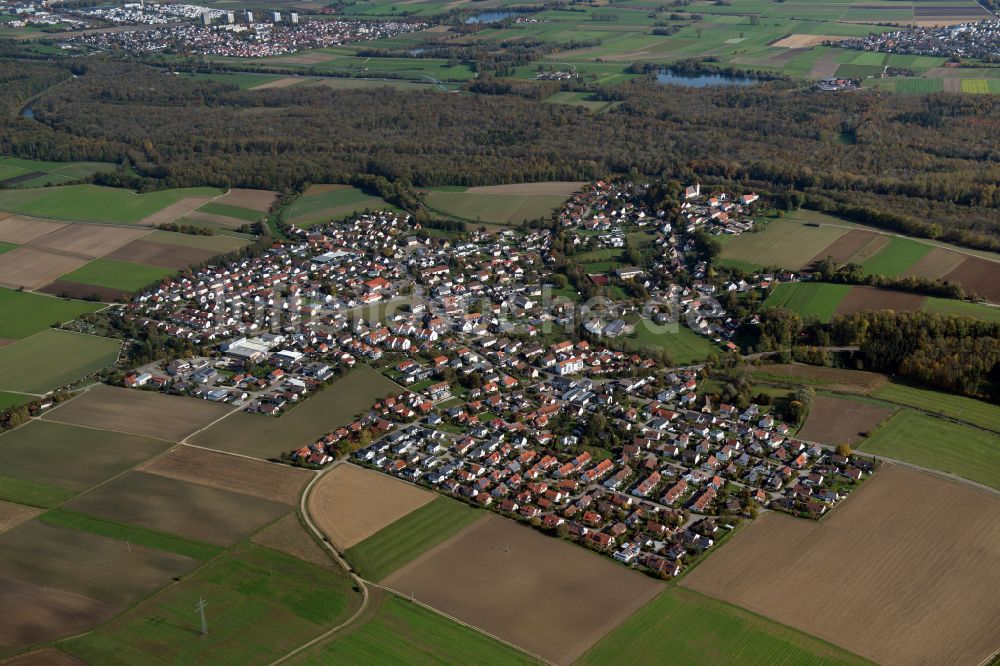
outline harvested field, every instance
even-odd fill
[[[29,247],[45,251],[66,253],[92,259],[103,256],[149,233],[149,230],[102,225],[70,224],[29,243]]]
[[[182,445],[175,448],[140,467],[140,471],[165,477],[199,484],[292,505],[297,503],[301,489],[311,477],[310,472],[284,465],[246,459],[204,449]]]
[[[18,216],[7,216],[0,219],[0,242],[5,242],[17,244],[25,244],[63,228],[66,224],[40,220]]]
[[[0,534],[6,532],[36,516],[41,510],[33,507],[29,507],[11,503],[10,502],[0,501]]]
[[[977,257],[966,257],[966,259],[953,270],[945,275],[943,279],[961,284],[967,294],[981,297],[992,303],[1000,303],[1000,263]],[[4,259],[16,251],[0,256],[0,265]]]
[[[894,413],[893,409],[854,400],[818,395],[814,400],[805,423],[796,436],[805,440],[836,444],[846,443],[855,444],[861,441],[877,426]]]
[[[401,388],[365,364],[279,417],[236,412],[192,438],[191,443],[202,447],[264,459],[275,458],[284,452],[315,441],[320,437],[338,428],[349,424],[373,405],[376,401],[401,392]]]
[[[207,261],[218,254],[214,251],[147,241],[148,240],[134,240],[106,256],[107,259],[113,259],[174,269],[183,269],[195,264]]]
[[[296,84],[302,83],[305,79],[301,77],[286,77],[266,82],[252,87],[251,90],[259,90],[275,88],[284,88],[292,86]]]
[[[213,200],[213,197],[187,197],[165,207],[158,211],[139,220],[138,225],[155,226],[172,222],[188,214],[208,202]]]
[[[317,542],[302,524],[296,514],[291,513],[252,537],[253,543],[273,549],[309,563],[324,567],[339,568],[334,562],[331,557]]]
[[[204,543],[221,546],[230,545],[290,511],[286,505],[237,493],[142,472],[132,471],[70,501],[65,508],[117,522],[175,535]]]
[[[0,536],[0,577],[8,577],[85,596],[106,603],[118,605],[128,604],[171,581],[173,577],[186,573],[197,565],[197,560],[175,554],[134,545],[130,554],[127,544],[121,541],[83,531],[53,526],[40,521],[31,521]]]
[[[538,195],[563,195],[568,196],[577,192],[585,186],[586,182],[553,181],[549,182],[524,183],[489,186],[480,186],[467,188],[466,192],[476,194],[486,194],[490,193],[497,194]]]
[[[898,291],[888,290],[865,286],[853,286],[836,308],[835,313],[844,315],[859,312],[881,310],[892,310],[898,312],[916,312],[923,309],[927,300],[927,296]]]
[[[128,294],[124,290],[105,287],[101,287],[60,279],[52,282],[38,290],[39,292],[56,296],[78,299],[91,299],[96,296],[99,302],[109,303],[119,300],[124,300],[128,298]]]
[[[3,599],[4,622],[0,623],[0,647],[8,649],[22,648],[38,643],[84,631],[108,619],[121,609],[117,606],[79,595],[53,588],[46,585],[36,585],[19,580],[0,576],[0,595]],[[20,666],[82,663],[77,661],[50,660],[48,655],[34,659],[29,659],[40,652],[3,662]],[[18,612],[7,612],[15,608]]]
[[[268,211],[277,197],[277,193],[273,191],[233,188],[224,195],[214,200],[217,203],[227,205],[242,207],[263,212]]]
[[[810,261],[810,266],[830,256],[838,264],[845,263],[857,253],[875,240],[880,235],[873,232],[862,230],[851,230],[821,251]]]
[[[810,264],[817,255],[821,255],[840,238],[849,232],[847,228],[824,224],[814,224],[808,225],[793,220],[775,219],[768,222],[761,232],[741,235],[724,240],[720,257],[725,265],[727,260],[734,260],[740,263],[742,268],[766,266],[778,264],[790,270],[797,270]]]
[[[884,375],[871,372],[847,370],[832,368],[795,364],[775,364],[761,366],[755,370],[754,375],[773,380],[786,380],[792,383],[799,383],[856,392],[867,393],[886,383],[889,379]]]
[[[783,622],[884,664],[980,664],[1000,648],[1000,596],[996,595],[1000,565],[1000,498],[926,474],[887,464],[846,502],[820,523],[767,512],[689,574],[681,584]]]
[[[452,538],[429,551],[385,580],[384,584],[521,647],[558,663],[570,663],[664,588],[650,578],[624,568],[599,555],[557,539],[547,537],[530,528],[491,513]]]
[[[411,512],[435,499],[436,494],[381,473],[347,464],[340,465],[324,475],[311,491],[308,502],[308,510],[316,524],[338,549],[343,550],[355,545]]]
[[[771,46],[782,48],[800,48],[818,45],[826,41],[838,41],[848,39],[848,37],[842,36],[799,34],[792,34],[772,43]]]
[[[76,398],[60,405],[46,415],[46,420],[147,436],[173,441],[179,441],[230,412],[230,407],[213,402],[153,392],[98,385]]]
[[[40,251],[23,246],[0,255],[0,285],[18,288],[34,289],[42,286],[62,275],[77,269],[87,263],[87,259]]]
[[[129,469],[164,450],[170,445],[160,440],[36,420],[0,436],[0,467],[4,476],[79,492]]]
[[[934,279],[939,278],[955,269],[966,259],[966,255],[940,247],[936,247],[918,261],[902,275],[907,276],[919,276]]]

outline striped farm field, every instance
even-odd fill
[[[961,90],[964,93],[979,94],[987,94],[1000,92],[1000,81],[984,79],[961,79]]]
[[[815,316],[823,322],[829,321],[842,301],[853,288],[849,285],[822,283],[784,283],[774,288],[762,307],[781,307],[795,311],[804,317]]]
[[[931,245],[906,238],[892,237],[887,245],[861,264],[867,273],[895,277],[901,275],[907,271],[934,248]]]

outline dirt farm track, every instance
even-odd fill
[[[1000,497],[919,472],[887,464],[851,498],[818,523],[772,512],[766,513],[687,576],[681,585],[748,609],[831,642],[887,666],[921,664],[979,665],[1000,648]]]

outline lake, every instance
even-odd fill
[[[730,75],[721,73],[705,74],[685,74],[666,69],[659,71],[656,78],[657,82],[663,84],[688,86],[697,88],[719,86],[751,86],[759,83],[758,79]]]

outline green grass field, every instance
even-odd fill
[[[862,266],[867,273],[895,277],[904,273],[934,248],[928,244],[900,237],[892,237],[888,244],[868,259],[862,262]]]
[[[58,505],[70,499],[76,495],[75,491],[48,485],[29,482],[5,476],[0,476],[0,499],[19,504],[42,508],[50,508]]]
[[[240,412],[232,414],[208,429],[192,437],[192,443],[209,448],[265,459],[277,457],[281,453],[314,441],[319,437],[349,423],[371,407],[376,401],[403,391],[400,387],[365,364],[279,417],[268,417]]]
[[[539,218],[547,218],[568,199],[568,196],[540,194],[536,195],[433,191],[424,196],[425,203],[431,208],[447,216],[475,223],[480,222],[496,224],[512,224],[517,225],[524,221]]]
[[[367,193],[357,188],[349,186],[337,186],[337,188],[303,196],[297,199],[283,211],[283,219],[287,222],[302,225],[321,223],[359,213],[367,209],[393,209],[395,208],[379,197]]]
[[[110,365],[117,360],[121,342],[113,339],[54,329],[49,329],[14,343],[0,347],[0,391],[9,391],[40,394],[70,383]]]
[[[114,171],[118,166],[112,163],[96,162],[53,162],[9,157],[0,159],[0,181],[8,179],[28,176],[29,174],[40,173],[41,175],[9,185],[16,188],[35,187],[41,187],[50,184],[56,185],[72,182],[89,176],[98,172]]]
[[[432,547],[445,540],[476,520],[485,517],[485,513],[456,500],[441,496],[415,510],[344,552],[345,557],[363,577],[376,581],[381,580]]]
[[[208,203],[197,209],[201,212],[244,220],[250,223],[256,222],[266,215],[262,212],[231,205],[215,203]]]
[[[89,285],[121,290],[125,292],[131,292],[138,291],[177,272],[173,269],[110,259],[100,258],[94,260],[75,270],[60,277],[60,279]]]
[[[217,663],[236,664],[269,663],[321,634],[347,617],[358,603],[359,596],[351,590],[350,579],[335,570],[316,566],[266,548],[241,543],[202,567],[178,584],[169,587],[89,634],[61,643],[60,649],[88,663],[115,664],[172,664]],[[207,601],[208,636],[200,635],[198,614],[193,610],[200,599]]]
[[[877,429],[873,435],[862,444],[861,449],[865,452],[898,459],[921,466],[954,474],[1000,490],[1000,435],[908,410],[902,410]]]
[[[32,400],[32,396],[17,393],[0,392],[0,410],[3,410],[21,405],[31,401]]]
[[[202,561],[207,561],[222,552],[220,548],[141,528],[96,518],[83,514],[62,509],[55,509],[40,516],[39,520],[51,525],[79,530],[129,543],[137,546],[141,546],[174,553]]]
[[[940,314],[972,317],[989,321],[1000,321],[1000,307],[995,307],[978,303],[933,297],[928,297],[924,310],[930,312]]]
[[[375,616],[356,630],[334,639],[296,663],[312,665],[341,664],[407,664],[411,666],[435,666],[441,664],[533,664],[537,662],[501,643],[411,602],[392,595],[383,598]]]
[[[799,666],[808,665],[862,664],[869,662],[825,642],[747,611],[683,588],[670,587],[607,635],[584,655],[576,664],[594,666],[618,664],[746,664]]]
[[[187,78],[204,81],[209,81],[234,85],[244,90],[283,78],[285,77],[281,75],[266,75],[251,73],[185,73],[180,76]]]
[[[1000,433],[1000,406],[971,398],[895,383],[887,383],[869,394],[876,398],[908,406],[957,420]]]
[[[804,317],[817,316],[821,322],[829,322],[837,307],[850,290],[850,284],[806,283],[787,283],[776,285],[761,307],[777,307],[786,308],[796,312]]]
[[[140,195],[128,190],[86,184],[37,189],[0,191],[0,210],[59,220],[135,223],[187,197],[213,197],[223,194],[220,190],[213,188],[189,188],[158,191]]]
[[[798,220],[775,219],[769,221],[762,231],[721,238],[723,242],[719,263],[745,269],[752,267],[757,270],[765,266],[778,266],[790,270],[797,270],[805,266],[831,244],[850,230],[837,226],[807,226]],[[730,265],[730,261],[739,262]]]
[[[61,324],[75,319],[84,314],[100,309],[104,305],[87,302],[67,300],[4,288],[0,288],[0,309],[4,316],[0,318],[0,338],[13,339],[24,338],[49,328],[53,324]]]
[[[636,324],[634,336],[624,338],[626,346],[639,352],[648,347],[655,347],[666,352],[672,364],[680,366],[688,365],[706,360],[711,354],[720,354],[724,351],[710,339],[696,333],[684,325],[679,325],[677,331],[666,331],[660,332],[653,330],[648,326],[646,320],[641,320]]]

